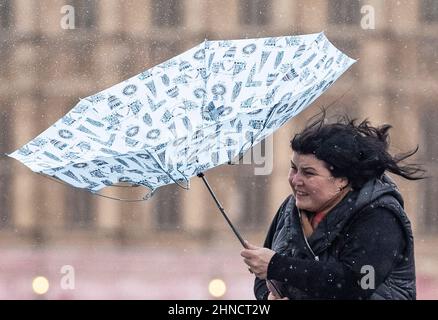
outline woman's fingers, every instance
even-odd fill
[[[259,248],[259,247],[254,245],[250,243],[246,240],[244,242],[246,246],[247,249],[254,250]]]
[[[254,256],[255,255],[251,252],[252,251],[248,249],[245,249],[241,250],[241,251],[240,255],[245,258],[250,258]]]

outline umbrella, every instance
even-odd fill
[[[78,104],[48,129],[9,156],[19,160],[33,171],[97,194],[105,187],[127,184],[133,186],[143,186],[151,190],[142,200],[147,199],[159,186],[175,183],[188,189],[190,177],[197,176],[202,178],[224,216],[244,246],[243,240],[232,225],[203,175],[206,170],[231,161],[237,156],[242,157],[246,151],[272,133],[308,106],[328,88],[354,61],[332,45],[322,32],[308,35],[219,41],[205,41],[189,50],[133,77],[98,93],[80,100]]]
[[[335,48],[322,33],[311,35],[223,41],[206,41],[191,49],[140,74],[89,97],[83,99],[63,117],[34,139],[10,155],[38,173],[52,177],[76,187],[83,188],[95,193],[105,187],[125,183],[147,187],[152,191],[165,184],[176,183],[188,187],[190,177],[232,160],[272,133],[294,116],[303,110],[330,86],[354,61]]]

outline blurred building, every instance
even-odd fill
[[[438,0],[380,0],[358,1],[334,0],[94,0],[0,0],[0,153],[12,152],[39,134],[67,112],[78,100],[104,89],[190,48],[206,39],[229,39],[313,33],[323,30],[332,42],[350,56],[359,60],[335,85],[311,106],[274,135],[273,151],[266,147],[266,157],[273,157],[273,171],[268,175],[254,175],[255,165],[222,166],[206,173],[210,182],[231,218],[246,237],[256,243],[261,243],[272,217],[283,200],[290,192],[287,180],[290,153],[289,140],[322,105],[334,104],[332,112],[347,112],[354,117],[368,118],[375,124],[392,123],[392,152],[399,153],[420,147],[416,160],[425,164],[432,178],[418,182],[407,182],[396,178],[406,201],[406,208],[412,220],[420,253],[428,252],[428,244],[435,242],[438,225],[435,193],[438,188],[438,181],[433,177],[437,170],[438,145],[435,140],[438,136],[438,114],[436,93],[438,88]],[[171,185],[161,188],[151,200],[141,203],[124,203],[97,197],[81,190],[59,184],[33,173],[21,164],[8,158],[0,158],[0,251],[12,248],[36,248],[42,250],[55,247],[129,248],[197,248],[202,249],[224,247],[238,253],[240,247],[201,182],[193,178],[190,192]],[[109,191],[111,195],[121,197],[141,197],[143,190],[137,189]],[[60,25],[69,8],[74,8],[74,29],[65,29]],[[432,275],[433,263],[417,253],[419,270]],[[375,19],[375,28],[364,27],[364,17],[370,18],[371,13]]]

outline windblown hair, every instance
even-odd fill
[[[392,126],[387,124],[374,128],[367,119],[358,124],[356,119],[351,119],[346,115],[339,117],[336,123],[329,124],[326,118],[326,110],[322,107],[322,111],[310,119],[308,124],[302,132],[295,135],[291,142],[291,146],[294,151],[301,154],[312,154],[326,163],[328,169],[334,177],[346,177],[353,189],[359,189],[369,180],[380,177],[387,171],[410,180],[417,180],[425,178],[425,171],[417,164],[400,165],[399,163],[414,154],[418,151],[418,145],[414,150],[393,156],[388,151],[390,141],[388,131]]]

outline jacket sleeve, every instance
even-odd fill
[[[306,292],[310,297],[320,299],[368,299],[378,286],[383,282],[400,258],[407,242],[405,241],[403,228],[395,216],[389,210],[382,208],[375,208],[361,215],[345,235],[345,242],[336,259],[329,262],[293,258],[277,254],[273,256],[268,267],[267,278],[287,282],[293,286]],[[374,274],[374,278],[366,278],[366,280],[374,280],[372,284],[362,285],[365,275],[369,274],[371,269]]]
[[[282,211],[289,200],[290,195],[282,204],[278,210],[272,221],[269,229],[263,246],[266,248],[271,248],[274,235],[277,227],[278,219]],[[254,293],[257,300],[264,300],[268,299],[269,291],[266,284],[266,280],[263,280],[256,277],[254,284]]]

